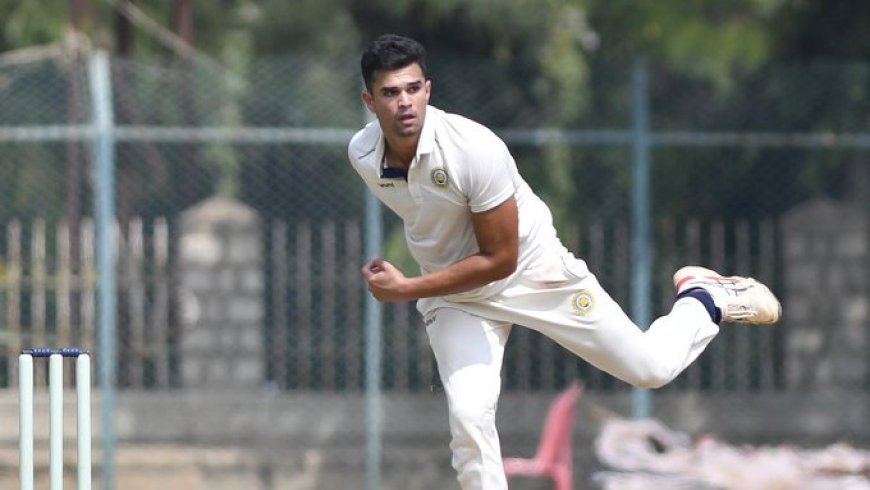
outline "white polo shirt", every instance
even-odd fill
[[[385,140],[378,121],[374,121],[355,134],[348,147],[349,161],[373,193],[403,220],[406,240],[409,250],[424,274],[445,268],[462,259],[479,251],[470,214],[487,211],[502,203],[512,195],[516,197],[519,217],[519,253],[517,270],[509,277],[470,291],[444,297],[447,301],[461,302],[478,300],[499,293],[543,254],[565,250],[557,240],[550,210],[532,191],[519,174],[515,162],[503,141],[487,128],[469,119],[428,106],[416,154],[411,163],[407,177],[391,174],[394,169],[385,170]],[[418,304],[418,309],[425,314],[433,302],[423,299]]]

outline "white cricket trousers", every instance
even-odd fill
[[[562,273],[554,280],[551,270],[546,278],[524,275],[499,294],[477,302],[455,303],[443,301],[425,314],[425,324],[448,402],[451,437],[452,463],[462,490],[507,490],[496,424],[496,409],[501,386],[501,373],[504,350],[512,325],[517,324],[533,329],[550,338],[596,367],[637,387],[656,388],[667,384],[693,362],[720,330],[700,302],[692,297],[677,300],[669,314],[655,320],[646,332],[639,329],[602,288],[583,262],[569,254],[562,258]]]

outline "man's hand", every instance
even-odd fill
[[[362,273],[367,283],[368,289],[377,300],[381,302],[397,302],[417,299],[406,295],[406,288],[409,280],[403,273],[390,263],[382,259],[378,258],[365,264],[362,269]]]

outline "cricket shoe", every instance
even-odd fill
[[[713,270],[696,266],[687,266],[678,270],[673,277],[673,282],[678,295],[683,292],[695,288],[701,288],[708,292],[712,298],[715,305],[721,312],[722,321],[757,324],[772,324],[779,320],[781,313],[781,304],[767,286],[750,277],[732,276],[722,276]]]

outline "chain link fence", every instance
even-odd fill
[[[119,410],[204,393],[203,407],[218,403],[201,417],[221,428],[210,432],[163,421],[181,432],[128,428],[121,439],[244,445],[266,448],[291,425],[257,425],[264,400],[307,393],[314,413],[356,398],[365,389],[364,290],[358,270],[365,258],[364,188],[346,160],[346,143],[365,121],[356,59],[319,59],[299,56],[255,61],[236,71],[195,64],[111,59],[114,130],[119,390],[133,399]],[[703,356],[660,395],[664,402],[655,413],[703,431],[706,422],[677,415],[680,400],[707,397],[709,414],[737,421],[753,417],[758,424],[731,424],[736,438],[792,437],[820,441],[856,436],[848,422],[800,432],[800,421],[781,432],[762,430],[768,405],[786,393],[811,401],[803,414],[828,408],[832,393],[850,393],[865,407],[870,385],[867,222],[870,166],[865,118],[870,104],[870,66],[773,67],[724,89],[677,75],[655,65],[649,67],[651,130],[647,135],[652,166],[650,206],[653,316],[667,312],[672,302],[671,273],[685,263],[707,264],[724,272],[751,275],[770,283],[784,301],[785,317],[779,326],[761,329],[727,325]],[[26,62],[0,62],[0,334],[0,386],[14,387],[14,361],[23,346],[72,344],[96,350],[96,280],[91,96],[86,56],[55,56]],[[430,66],[434,81],[433,104],[488,124],[505,138],[528,182],[551,205],[561,236],[627,310],[631,300],[632,174],[632,65],[609,66],[580,91],[577,113],[556,109],[527,67],[501,65],[487,60],[434,60]],[[630,387],[591,367],[534,332],[519,327],[512,332],[504,367],[505,394],[552,393],[574,379],[583,380],[592,396],[626,395]],[[412,304],[384,305],[381,388],[394,406],[409,410],[429,394],[434,368],[425,333]],[[399,221],[384,213],[383,254],[410,274],[417,272],[406,251]],[[308,452],[286,456],[298,479],[309,467]],[[414,475],[413,464],[390,467],[401,483]],[[256,478],[278,488],[288,477],[260,472]],[[337,433],[338,446],[354,446],[361,433]],[[237,390],[238,398],[212,400],[212,389]],[[433,432],[446,438],[446,414]],[[245,401],[255,415],[240,415]],[[445,439],[427,445],[447,450]],[[445,458],[438,470],[450,471]]]

